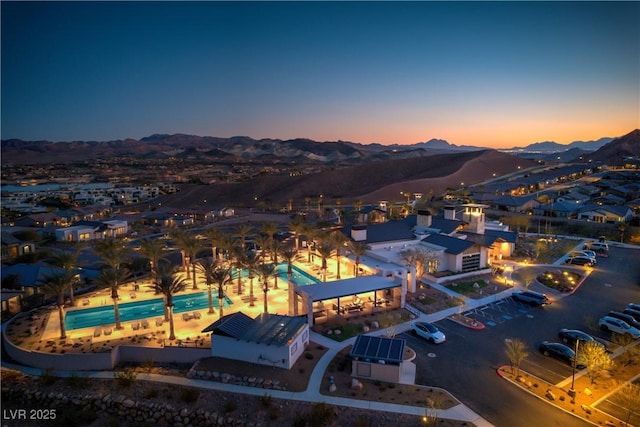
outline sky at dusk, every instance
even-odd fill
[[[551,140],[563,143],[624,135],[640,125],[640,2],[277,2],[1,2],[1,137],[51,141],[136,139],[156,133],[178,133],[224,137],[242,135],[257,138],[308,138],[320,141],[346,140],[360,143],[409,144],[440,137],[454,144],[504,148]]]

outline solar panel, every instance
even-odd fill
[[[370,359],[370,361],[376,361],[383,360],[389,362],[400,363],[403,359],[403,355],[405,344],[405,340],[397,339],[385,338],[361,335],[357,337],[356,341],[351,352],[351,357],[355,358]]]

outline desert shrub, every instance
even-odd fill
[[[65,378],[65,383],[69,385],[71,387],[75,389],[82,388],[86,388],[89,384],[89,379],[86,377],[73,372],[69,377]]]
[[[114,376],[117,385],[121,387],[126,388],[130,387],[134,382],[136,380],[137,376],[136,372],[128,368],[121,371],[114,372]]]
[[[40,384],[46,386],[54,384],[54,383],[60,379],[60,377],[56,375],[55,374],[53,369],[51,368],[46,368],[42,373],[40,377]]]
[[[267,407],[269,407],[271,404],[272,399],[270,395],[268,394],[262,395],[260,399],[262,406]]]
[[[180,398],[183,402],[187,403],[191,403],[196,402],[198,398],[200,393],[199,390],[192,388],[185,388],[181,390]]]
[[[237,408],[237,404],[235,400],[230,400],[226,402],[224,406],[224,410],[226,413],[230,413],[235,411]]]
[[[159,394],[157,390],[155,389],[150,389],[144,392],[143,397],[147,399],[151,398],[155,398],[158,397]]]
[[[336,415],[334,409],[329,405],[323,402],[314,405],[311,410],[308,419],[308,425],[311,427],[323,427],[331,424],[331,422],[335,419]]]

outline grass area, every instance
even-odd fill
[[[365,315],[348,319],[344,318],[338,319],[323,326],[328,329],[324,333],[324,335],[336,341],[341,342],[355,336],[366,333],[366,329],[370,330],[390,328],[398,324],[411,320],[411,313],[405,310],[394,310],[389,312],[379,313],[372,315]]]
[[[455,282],[447,285],[447,288],[459,293],[464,294],[472,294],[479,290],[484,288],[488,286],[488,283],[484,280],[480,279],[480,280],[465,282]]]

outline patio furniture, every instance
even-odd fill
[[[200,312],[194,312],[193,315],[192,315],[194,319],[201,319],[201,315]]]
[[[191,318],[191,314],[189,313],[183,313],[182,317],[184,321],[189,321]]]
[[[134,322],[132,325],[132,329],[135,330],[139,330],[140,326],[140,322]]]
[[[96,328],[94,331],[93,336],[96,337],[100,337],[102,333],[102,332],[101,328]]]
[[[141,324],[141,325],[143,329],[147,329],[149,328],[149,324],[147,320],[143,320]]]
[[[84,299],[83,302],[83,306],[88,306],[90,303],[91,302],[87,299]]]
[[[162,326],[163,324],[163,319],[156,319],[155,322],[156,326]]]
[[[105,328],[103,331],[104,335],[108,335],[107,336],[112,334],[112,329],[110,328]]]

